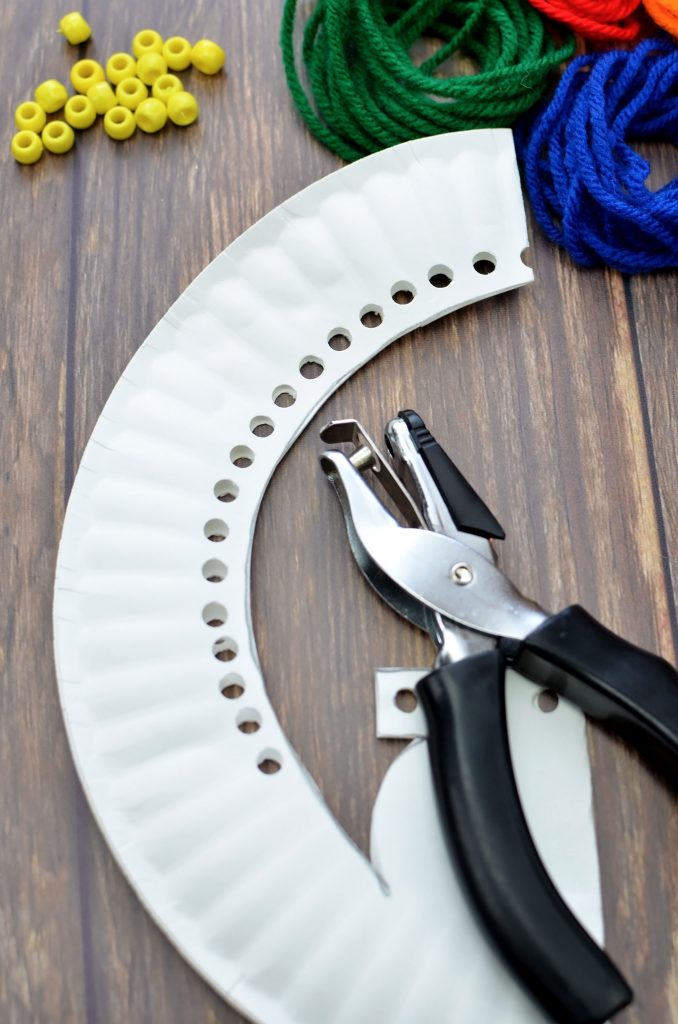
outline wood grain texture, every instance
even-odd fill
[[[148,0],[140,14],[132,3],[90,3],[84,9],[96,32],[86,54],[104,59],[144,26],[223,41],[229,53],[229,77],[190,77],[203,110],[197,126],[115,145],[97,128],[79,137],[75,153],[22,169],[1,151],[3,239],[0,356],[2,483],[2,592],[0,781],[0,1020],[5,1024],[233,1024],[241,1020],[186,965],[145,913],[109,854],[76,781],[62,726],[52,665],[50,613],[54,564],[65,504],[81,452],[109,392],[140,342],[200,269],[237,235],[289,195],[337,167],[339,162],[311,139],[291,109],[278,57],[279,0],[222,3]],[[375,740],[371,677],[375,665],[426,665],[432,658],[427,640],[393,616],[368,590],[349,556],[336,502],[317,469],[318,425],[332,415],[356,415],[378,436],[385,421],[404,404],[419,409],[496,511],[508,532],[501,561],[527,592],[554,609],[576,599],[631,639],[675,660],[678,521],[676,273],[626,280],[613,273],[580,271],[532,231],[535,287],[467,309],[397,342],[342,388],[286,458],[266,495],[254,548],[255,626],[269,689],[284,726],[346,831],[367,850],[370,810],[381,779],[399,744]],[[637,1004],[620,1019],[625,1024],[672,1024],[678,1017],[678,807],[675,796],[621,745],[595,731],[591,738],[609,946],[637,990]],[[45,76],[65,77],[74,53],[53,32],[64,8],[52,0],[26,0],[4,9],[1,70],[4,124],[10,126],[14,107]]]

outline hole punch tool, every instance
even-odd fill
[[[629,740],[674,778],[678,764],[678,673],[668,662],[619,638],[576,604],[552,616],[523,596],[497,565],[493,542],[506,536],[499,523],[414,411],[404,411],[388,423],[384,436],[391,459],[385,457],[356,420],[333,421],[320,433],[325,444],[350,446],[350,451],[328,450],[321,455],[321,468],[334,486],[342,508],[353,555],[369,583],[393,609],[430,635],[437,650],[435,667],[415,688],[427,718],[429,755],[438,808],[448,849],[482,925],[511,969],[545,1011],[557,1024],[603,1024],[632,1001],[633,993],[616,967],[568,909],[542,864],[524,816],[512,768],[505,711],[505,672],[510,665],[525,677],[573,702]],[[381,486],[404,522],[404,527],[377,494],[373,484]]]

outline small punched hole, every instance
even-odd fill
[[[418,705],[418,700],[416,694],[412,690],[404,688],[397,692],[394,699],[394,703],[399,710],[405,713],[411,713],[415,711]]]
[[[214,488],[214,494],[221,502],[229,503],[235,500],[239,493],[239,489],[235,482],[228,480],[222,480],[217,483]]]
[[[202,569],[203,577],[208,581],[212,583],[218,583],[223,581],[227,574],[227,567],[224,563],[217,559],[210,559],[204,563]]]
[[[324,364],[317,356],[309,356],[300,362],[299,371],[301,376],[308,380],[316,379],[324,372]]]
[[[282,764],[282,757],[276,750],[270,749],[266,749],[260,753],[257,761],[257,765],[259,769],[263,774],[272,775],[280,771]]]
[[[222,604],[215,602],[211,602],[204,607],[202,613],[202,618],[206,625],[215,628],[224,625],[227,618],[227,610]]]
[[[231,462],[237,467],[242,469],[250,467],[254,461],[254,452],[248,447],[244,445],[234,446],[230,453]]]
[[[395,284],[391,291],[391,296],[394,302],[398,304],[403,305],[411,303],[415,297],[416,291],[413,285],[408,282],[401,281]]]
[[[123,122],[126,118],[125,112],[121,111],[117,111],[115,110],[111,112],[111,119],[114,123],[119,124]]]
[[[236,719],[236,724],[239,730],[245,734],[254,734],[261,728],[262,720],[260,713],[256,709],[250,708],[245,708],[240,711]]]
[[[122,57],[118,57],[113,60],[113,65],[116,70],[122,70],[126,68],[128,63],[126,59]]]
[[[177,54],[182,51],[182,46],[181,42],[177,40],[173,40],[169,45],[170,51]]]
[[[559,696],[552,690],[546,689],[539,692],[537,699],[537,703],[540,710],[544,713],[552,713],[559,707]]]
[[[453,279],[453,275],[452,271],[449,267],[442,265],[436,265],[430,269],[428,279],[431,285],[436,288],[440,289],[448,287],[451,283]]]
[[[493,273],[496,268],[497,261],[493,254],[486,252],[481,252],[474,257],[473,264],[474,269],[478,274],[487,275]]]
[[[368,328],[375,328],[381,325],[383,321],[383,309],[380,307],[372,305],[366,307],[361,311],[360,320],[363,325]]]
[[[205,524],[204,528],[204,533],[208,540],[215,543],[223,542],[228,535],[228,526],[223,520],[217,519],[212,519]]]
[[[332,333],[328,339],[328,346],[335,351],[345,351],[351,346],[351,339],[349,333],[343,330],[337,330]]]
[[[238,645],[231,637],[221,637],[212,644],[212,653],[217,660],[227,663],[232,661],[237,657],[238,651]]]
[[[74,98],[73,102],[72,102],[71,106],[76,112],[80,112],[85,109],[85,104],[84,99],[78,98]]]
[[[274,422],[270,418],[263,416],[259,416],[252,419],[250,423],[250,430],[256,437],[265,438],[271,435],[274,430]]]
[[[280,408],[286,408],[290,407],[295,403],[297,396],[295,389],[287,385],[282,385],[273,390],[272,397],[274,404]]]
[[[222,679],[219,686],[222,696],[227,699],[234,700],[242,696],[245,691],[245,687],[243,677],[236,673],[230,673]]]

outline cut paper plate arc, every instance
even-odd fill
[[[529,1024],[543,1019],[497,963],[470,919],[446,859],[427,785],[425,746],[414,742],[389,771],[375,808],[372,859],[383,866],[384,878],[344,834],[290,746],[266,694],[252,632],[248,571],[257,510],[274,469],[304,425],[340,383],[394,339],[463,305],[528,283],[533,274],[520,259],[528,238],[511,132],[487,130],[432,137],[382,152],[330,175],[271,212],[232,244],[192,283],[151,333],[120,378],[87,445],[69,502],[58,559],[54,607],[56,662],[63,712],[76,765],[93,812],[120,866],[150,913],[184,956],[223,996],[253,1020],[273,1024],[439,1024],[441,1006],[454,1011],[455,1024]],[[600,932],[600,899],[582,718],[553,738],[574,787],[538,804],[529,820],[551,836],[549,867],[591,929]],[[574,884],[557,840],[561,834],[584,850]],[[529,726],[516,760],[532,761]],[[429,864],[430,884],[408,859]]]

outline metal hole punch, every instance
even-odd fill
[[[348,448],[324,451],[319,461],[339,498],[353,555],[370,584],[394,610],[429,634],[437,651],[434,669],[415,686],[427,723],[430,760],[439,813],[449,850],[464,881],[469,900],[494,945],[545,1012],[559,1024],[603,1024],[632,1001],[633,993],[620,973],[568,909],[543,866],[525,820],[511,764],[505,709],[505,672],[509,665],[555,697],[567,698],[635,744],[674,776],[678,765],[678,673],[669,663],[613,634],[576,604],[552,616],[521,594],[498,566],[494,543],[505,536],[500,524],[414,411],[407,410],[389,422],[384,433],[389,456],[384,456],[357,420],[334,421],[320,433],[324,442]],[[377,493],[381,487],[403,521],[398,520]]]

